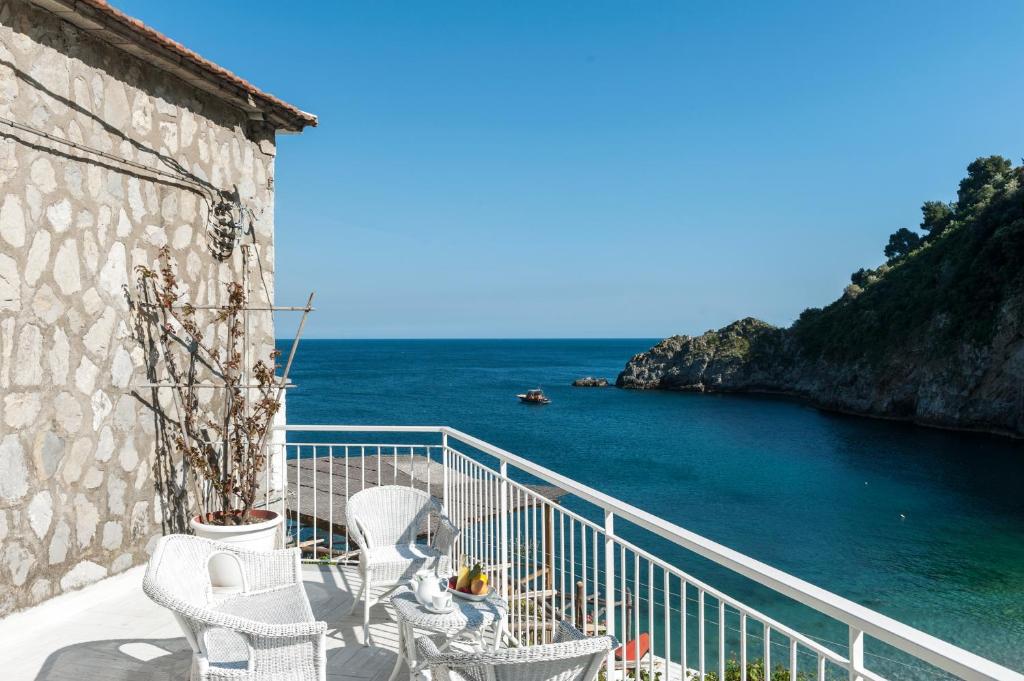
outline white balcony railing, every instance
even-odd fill
[[[589,633],[610,633],[628,644],[624,660],[611,653],[606,663],[612,677],[660,681],[814,681],[959,677],[970,680],[1024,681],[1018,673],[737,552],[590,487],[481,440],[447,427],[365,426],[285,426],[286,442],[278,441],[275,471],[284,471],[283,500],[288,515],[287,540],[317,560],[335,562],[354,560],[344,527],[344,510],[348,497],[363,488],[383,484],[404,484],[427,490],[439,498],[462,533],[456,545],[457,556],[489,566],[492,582],[511,603],[509,631],[521,643],[542,642],[555,619],[568,618]],[[846,641],[803,633],[737,599],[644,548],[644,540],[626,537],[653,536],[771,590],[779,600],[792,599],[845,633]]]

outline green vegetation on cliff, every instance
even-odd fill
[[[923,204],[920,232],[901,227],[884,248],[888,261],[878,268],[857,270],[840,299],[822,309],[807,309],[791,327],[782,330],[749,318],[699,336],[674,336],[631,358],[615,383],[624,388],[716,392],[773,392],[798,396],[826,408],[947,427],[977,429],[1024,436],[1024,169],[999,156],[980,158],[970,164],[953,203],[931,201]]]
[[[696,340],[703,342],[717,359],[731,359],[750,360],[754,344],[752,340],[760,333],[767,330],[775,330],[772,326],[760,320],[750,317],[731,323],[719,331],[709,331]]]
[[[909,350],[929,360],[965,343],[984,346],[990,343],[1004,304],[1019,299],[1024,289],[1024,169],[1001,157],[992,155],[972,162],[952,204],[930,201],[922,206],[921,234],[903,228],[894,233],[884,251],[889,261],[877,269],[855,271],[843,297],[823,309],[807,309],[790,330],[800,352],[809,357],[843,361],[863,360],[878,365],[897,352],[905,358]]]

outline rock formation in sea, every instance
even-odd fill
[[[953,204],[925,203],[922,238],[906,229],[894,234],[886,253],[890,261],[876,270],[858,270],[841,298],[825,308],[806,310],[792,326],[782,329],[750,317],[698,336],[673,336],[631,359],[615,381],[623,388],[682,390],[708,392],[769,392],[801,397],[822,408],[871,416],[909,420],[926,425],[1024,436],[1024,170],[997,156],[972,162]]]
[[[587,376],[582,378],[577,379],[572,382],[572,387],[607,387],[609,384],[608,378]]]

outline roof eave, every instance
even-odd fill
[[[298,133],[306,127],[315,127],[318,123],[317,117],[260,90],[250,83],[131,17],[112,7],[103,0],[29,0],[33,4],[54,14],[85,32],[225,101],[247,113],[251,119],[264,119],[277,130]]]

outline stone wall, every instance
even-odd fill
[[[241,278],[241,247],[215,243],[210,207],[225,196],[232,197],[250,233],[241,242],[254,244],[262,266],[253,266],[253,302],[266,305],[273,296],[273,204],[274,132],[228,105],[20,0],[0,0],[0,117],[113,156],[105,157],[0,123],[0,616],[143,562],[165,521],[154,477],[155,420],[145,404],[153,391],[139,390],[147,357],[134,337],[127,293],[133,289],[135,265],[156,266],[159,247],[169,245],[190,300],[200,304],[223,303],[224,283]],[[274,336],[270,314],[254,315],[258,353],[269,351]],[[124,161],[163,171],[158,175]]]

